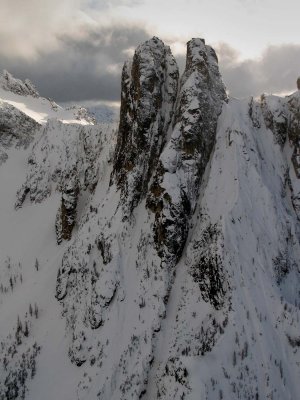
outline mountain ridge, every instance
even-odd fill
[[[5,230],[0,231],[0,274],[3,285],[0,295],[0,318],[3,367],[0,371],[0,399],[46,399],[61,398],[68,400],[187,399],[191,400],[250,399],[296,400],[299,390],[300,272],[299,185],[300,91],[285,98],[263,95],[258,99],[233,99],[227,96],[219,71],[216,53],[203,39],[192,39],[187,45],[186,69],[180,79],[174,56],[161,40],[155,37],[138,46],[132,61],[125,63],[122,76],[120,121],[118,129],[115,124],[89,124],[67,123],[51,118],[32,138],[28,146],[17,149],[14,141],[7,150],[8,158],[0,167],[0,184],[7,184],[0,217]],[[16,180],[10,178],[12,171]]]

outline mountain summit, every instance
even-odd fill
[[[194,38],[187,43],[186,67],[182,77],[170,49],[156,36],[137,47],[132,59],[124,64],[121,85],[120,124],[95,124],[71,118],[68,110],[51,111],[51,117],[41,117],[40,107],[30,114],[36,125],[23,127],[30,136],[24,147],[2,128],[7,125],[6,111],[0,114],[0,150],[6,154],[0,166],[1,203],[0,214],[0,343],[0,399],[129,400],[187,399],[194,400],[297,399],[300,391],[299,375],[300,319],[300,99],[298,91],[286,97],[263,95],[259,98],[233,99],[228,97],[219,70],[216,52],[201,39]],[[1,90],[2,103],[9,101],[19,107],[22,102],[7,99],[9,91]],[[28,93],[18,94],[29,107]]]
[[[16,94],[20,95],[25,96],[29,95],[35,97],[39,97],[39,93],[35,87],[29,79],[26,79],[24,82],[19,79],[14,78],[13,75],[8,72],[9,71],[4,70],[2,74],[0,76],[0,87],[8,91],[10,91]]]

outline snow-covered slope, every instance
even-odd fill
[[[2,75],[0,75],[0,100],[11,105],[21,112],[22,112],[40,124],[46,124],[49,118],[54,118],[65,123],[71,123],[92,124],[94,120],[87,110],[79,106],[69,107],[68,109],[64,109],[53,101],[39,96],[39,94],[31,82],[27,80],[24,82],[15,78],[9,73],[7,71],[3,71]]]
[[[57,272],[63,253],[64,245],[56,246],[62,234],[59,228],[69,224],[76,230],[75,221],[65,220],[60,223],[63,198],[69,195],[68,188],[72,183],[76,185],[77,195],[72,211],[79,220],[91,194],[95,183],[112,156],[111,151],[114,141],[114,126],[106,124],[92,125],[90,120],[77,119],[76,114],[83,109],[79,107],[66,111],[46,99],[29,94],[11,91],[11,86],[1,90],[0,117],[0,147],[2,164],[0,168],[1,196],[0,219],[1,223],[0,242],[0,330],[1,342],[0,399],[24,398],[31,379],[38,374],[37,387],[33,391],[32,397],[42,398],[44,390],[48,391],[50,398],[56,395],[52,385],[56,383],[59,388],[58,398],[74,398],[74,393],[62,395],[62,383],[74,379],[76,372],[70,366],[64,342],[64,325],[57,302],[54,296]],[[56,365],[55,369],[50,374],[48,367]],[[36,359],[39,355],[39,369],[36,365]]]
[[[300,353],[300,231],[299,227],[300,197],[299,173],[300,163],[300,99],[299,91],[286,98],[264,95],[259,99],[228,99],[219,73],[216,53],[201,39],[192,39],[188,44],[186,69],[180,81],[176,63],[169,49],[156,37],[138,47],[132,62],[127,62],[123,68],[120,123],[117,133],[113,124],[87,125],[62,122],[67,120],[46,112],[47,123],[34,134],[22,120],[25,110],[16,119],[21,126],[26,126],[30,139],[25,147],[5,133],[7,159],[0,167],[1,200],[0,227],[0,399],[69,400],[187,399],[191,400],[250,399],[294,400],[299,397]],[[17,96],[33,110],[36,98],[18,95],[7,91],[6,97]]]
[[[184,392],[189,399],[269,399],[296,399],[299,392],[298,380],[299,370],[299,322],[299,236],[296,231],[298,222],[291,203],[291,194],[286,178],[286,173],[290,164],[289,159],[276,143],[274,134],[265,127],[259,105],[255,105],[260,126],[255,127],[249,115],[250,101],[231,100],[224,108],[219,121],[215,149],[203,188],[203,195],[193,218],[187,249],[177,267],[178,274],[170,298],[170,311],[163,325],[164,331],[157,347],[157,359],[150,398],[179,398]],[[182,382],[176,376],[176,371],[179,367],[187,373]]]
[[[26,96],[39,97],[39,94],[37,90],[31,81],[27,79],[24,82],[19,79],[14,78],[8,71],[4,70],[2,74],[0,76],[0,87],[5,90],[22,96]]]

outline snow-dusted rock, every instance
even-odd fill
[[[285,98],[264,95],[259,99],[227,99],[214,52],[202,39],[193,39],[188,43],[187,66],[176,94],[178,69],[169,51],[159,39],[154,38],[139,46],[132,63],[127,63],[123,69],[121,122],[116,137],[112,125],[87,126],[72,123],[76,111],[56,110],[56,119],[43,123],[45,128],[33,136],[33,148],[5,149],[9,157],[0,169],[1,203],[0,212],[0,360],[0,398],[42,400],[65,399],[80,400],[233,399],[296,399],[300,390],[299,381],[300,312],[299,303],[300,279],[300,187],[298,174],[299,138],[299,92]],[[12,208],[16,190],[24,182],[24,187],[19,193],[19,211]],[[57,247],[56,239],[71,239]],[[28,96],[22,98],[27,105],[33,105]],[[27,194],[33,204],[23,202]],[[54,222],[57,209],[56,231],[54,235]],[[41,110],[41,98],[38,102],[37,110]]]
[[[75,119],[79,121],[84,120],[88,122],[88,123],[95,124],[96,122],[96,120],[92,113],[90,112],[85,108],[81,106],[74,105],[66,108],[66,111],[71,111],[74,113]],[[101,122],[103,121],[98,121]]]
[[[283,146],[285,142],[287,136],[288,124],[288,112],[286,103],[285,99],[281,98],[277,96],[273,96],[261,95],[261,106],[264,119],[267,128],[269,128],[274,134],[276,142]]]
[[[15,78],[9,73],[6,70],[0,77],[0,101],[7,103],[14,107],[17,111],[21,112],[41,125],[46,125],[48,119],[54,119],[59,120],[65,123],[75,123],[83,125],[92,125],[96,122],[95,119],[88,110],[78,105],[69,106],[65,109],[50,99],[39,96],[33,85],[28,81],[23,82],[20,80]]]
[[[289,145],[285,140],[288,116],[285,100],[265,97],[259,103],[253,99],[242,101],[228,100],[219,74],[215,53],[203,41],[194,39],[188,45],[187,68],[182,78],[172,122],[167,131],[161,131],[165,145],[163,151],[155,156],[158,163],[150,168],[135,156],[126,164],[133,149],[139,150],[146,160],[143,144],[132,134],[141,121],[135,114],[122,114],[112,180],[118,185],[111,184],[109,169],[96,186],[94,199],[82,219],[77,235],[64,254],[57,281],[56,294],[62,305],[69,337],[69,354],[71,361],[85,370],[78,386],[78,399],[171,399],[193,398],[199,394],[215,400],[222,398],[267,398],[279,393],[278,400],[296,392],[294,388],[285,389],[283,364],[291,378],[297,361],[291,350],[296,346],[299,309],[295,306],[299,281],[299,271],[296,261],[299,257],[298,224],[291,188],[296,187],[297,179],[293,174]],[[131,109],[131,64],[126,64],[123,71],[123,108]],[[284,353],[279,350],[274,354],[275,343],[292,342],[288,350],[291,367],[284,361]],[[145,168],[149,172],[143,195],[136,187],[136,175],[143,183]],[[272,385],[265,387],[261,378],[265,370]],[[261,340],[265,349],[262,354],[260,347]],[[147,203],[141,201],[147,195]]]
[[[22,147],[27,148],[32,141],[34,136],[37,132],[40,125],[36,121],[25,114],[12,105],[0,100],[0,145],[6,148],[13,146],[18,147]]]
[[[205,44],[204,39],[192,39],[187,45],[187,55],[186,68],[180,82],[179,92],[177,100],[171,137],[161,155],[159,161],[159,165],[147,200],[149,208],[155,212],[155,234],[157,247],[163,257],[174,265],[180,257],[187,238],[189,219],[195,208],[203,175],[214,145],[216,133],[217,120],[222,108],[223,103],[227,98],[224,85],[219,72],[217,56],[214,50]]]
[[[298,90],[298,91],[291,95],[287,97],[287,102],[289,113],[289,139],[293,141],[295,145],[299,145],[300,135],[300,90]]]
[[[178,67],[169,47],[165,46],[160,39],[154,37],[138,47],[132,61],[125,63],[122,74],[122,83],[120,121],[119,131],[114,163],[114,179],[121,190],[125,215],[130,214],[134,208],[148,191],[149,180],[156,165],[162,148],[165,143],[167,134],[172,118],[177,91],[178,75]]]
[[[37,90],[33,84],[29,79],[27,79],[23,82],[22,80],[14,78],[13,75],[8,72],[9,71],[4,70],[2,74],[0,76],[0,87],[6,90],[22,96],[27,96],[27,95],[35,97],[39,97],[39,94]]]
[[[57,190],[62,193],[61,205],[58,211],[56,222],[56,227],[57,239],[59,243],[64,239],[70,240],[72,231],[76,221],[76,213],[79,193],[87,190],[92,193],[97,183],[99,175],[99,154],[105,145],[104,143],[108,130],[111,135],[111,128],[107,124],[92,126],[94,125],[64,124],[59,121],[52,119],[45,126],[39,139],[35,143],[28,159],[28,170],[26,180],[18,191],[17,196],[16,209],[21,207],[25,200],[28,193],[31,202],[39,203],[48,197],[53,191]]]

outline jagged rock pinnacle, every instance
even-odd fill
[[[121,106],[119,131],[114,163],[114,169],[113,176],[117,185],[121,189],[125,214],[131,213],[133,209],[147,192],[149,180],[164,144],[168,129],[172,119],[174,106],[176,98],[179,73],[177,65],[169,47],[165,45],[159,38],[155,37],[140,45],[136,50],[132,61],[125,63],[122,74]]]
[[[178,94],[173,124],[174,128],[171,137],[160,158],[160,163],[147,202],[148,206],[156,213],[156,219],[155,228],[157,245],[167,258],[177,260],[180,256],[187,236],[189,216],[194,209],[204,171],[214,144],[218,117],[221,112],[223,101],[227,99],[225,88],[219,72],[218,61],[214,50],[205,44],[204,39],[193,39],[187,43],[187,56],[186,67],[180,83],[180,90]]]
[[[121,125],[80,125],[77,116],[85,111],[52,109],[41,119],[46,99],[16,95],[0,88],[0,171],[1,202],[0,295],[0,365],[0,399],[151,400],[175,400],[192,398],[227,399],[298,399],[300,390],[299,372],[300,324],[299,296],[300,284],[299,264],[300,256],[300,90],[287,97],[264,95],[260,98],[228,99],[220,74],[216,54],[203,40],[195,38],[188,42],[186,68],[179,82],[176,63],[169,49],[160,39],[155,37],[138,46],[132,61],[125,63],[122,78]],[[40,122],[35,135],[34,126],[16,107],[22,103],[23,110],[36,103],[33,114]],[[58,312],[54,299],[54,275],[58,270],[55,297],[60,302],[62,314]],[[16,213],[11,204],[21,182],[25,182],[17,194]],[[55,241],[71,240],[58,248]],[[55,212],[59,206],[56,222],[56,239],[54,232]]]

